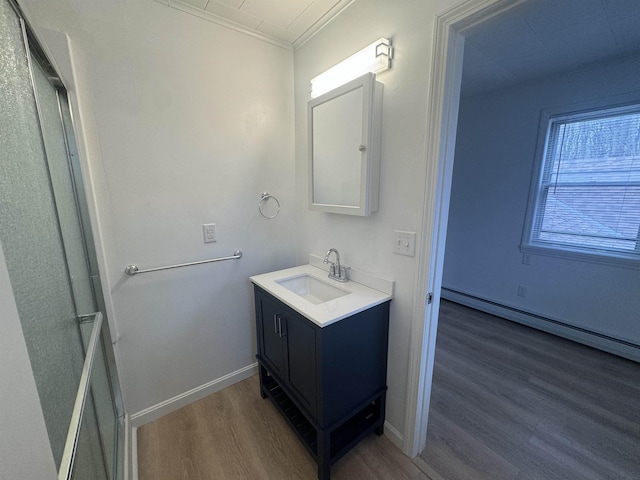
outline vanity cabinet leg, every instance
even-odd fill
[[[260,394],[262,398],[262,399],[266,399],[267,395],[265,391],[265,387],[267,372],[261,364],[259,367],[259,374]]]
[[[330,480],[330,467],[331,463],[330,452],[330,433],[325,431],[318,431],[317,435],[318,443],[317,457],[318,469],[318,480]]]
[[[380,425],[375,429],[375,433],[379,436],[382,436],[384,432],[384,428],[385,414],[386,393],[385,391],[376,402],[377,404],[378,415],[381,417],[379,421],[380,421]]]

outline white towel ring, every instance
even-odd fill
[[[263,192],[261,196],[258,206],[260,214],[264,217],[268,219],[272,219],[276,217],[279,213],[280,209],[280,204],[277,198],[267,192]],[[273,215],[266,215],[263,210],[264,205],[269,199],[273,199],[277,205],[277,209]]]

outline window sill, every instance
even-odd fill
[[[586,262],[623,268],[640,269],[640,258],[634,255],[614,254],[609,255],[589,252],[562,246],[550,246],[542,245],[522,244],[520,247],[520,252],[535,255],[540,255],[582,262]]]

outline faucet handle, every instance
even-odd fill
[[[347,272],[352,267],[346,266],[341,266],[339,271],[336,276],[340,281],[345,282],[349,280],[348,277]]]

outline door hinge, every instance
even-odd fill
[[[433,292],[429,292],[427,295],[426,300],[427,305],[431,304],[433,301]]]

